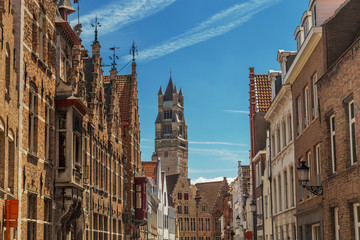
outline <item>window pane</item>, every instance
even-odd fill
[[[331,119],[331,131],[334,132],[335,130],[335,119],[333,116]]]
[[[357,211],[357,216],[358,220],[357,218],[357,223],[360,224],[360,206],[358,206],[356,207]],[[360,236],[360,235],[359,234],[359,236]]]
[[[352,147],[353,161],[354,163],[357,162],[356,155],[356,142],[355,127],[355,123],[354,121],[351,125],[351,133],[352,137],[351,135],[352,141]]]
[[[350,118],[353,119],[354,117],[354,103],[353,101],[350,105]]]

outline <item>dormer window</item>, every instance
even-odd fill
[[[306,38],[309,32],[312,25],[311,24],[311,11],[305,11],[302,18],[302,25],[304,32],[304,38]]]
[[[299,50],[300,49],[304,38],[303,36],[304,32],[303,34],[303,28],[302,26],[298,26],[296,29],[295,33],[295,37],[294,37],[296,41],[297,47],[298,52]]]
[[[312,26],[317,26],[317,15],[316,10],[317,12],[316,2],[314,2],[311,8],[312,18]]]

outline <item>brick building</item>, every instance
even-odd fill
[[[251,143],[250,156],[251,178],[252,182],[252,188],[251,190],[253,203],[256,204],[256,213],[254,216],[254,222],[256,226],[255,228],[257,232],[253,234],[259,239],[263,239],[263,219],[260,217],[263,211],[262,188],[262,177],[264,173],[266,153],[265,149],[266,147],[266,130],[268,129],[269,125],[264,117],[267,110],[271,102],[271,91],[270,82],[267,74],[254,74],[254,67],[249,67],[250,73],[249,77],[250,81],[250,90],[249,92],[250,96],[249,100],[250,106],[250,139]]]
[[[123,149],[124,179],[125,184],[124,185],[124,213],[123,218],[125,226],[124,231],[124,236],[126,240],[140,235],[140,226],[145,224],[146,219],[137,219],[133,216],[132,212],[136,210],[135,205],[135,181],[136,177],[143,177],[141,162],[140,139],[140,126],[139,119],[138,96],[137,83],[136,64],[134,55],[133,54],[132,70],[131,74],[121,75],[116,75],[114,72],[114,80],[116,83],[116,91],[120,104],[119,119],[121,123],[121,133],[119,136],[121,139]],[[111,81],[112,75],[108,76],[104,76],[105,82]],[[135,46],[133,43],[132,50],[135,51]]]
[[[0,28],[2,35],[0,49],[0,90],[0,104],[1,108],[0,115],[0,216],[4,216],[4,209],[5,199],[18,199],[19,188],[18,173],[18,160],[19,132],[22,132],[19,128],[19,83],[17,79],[18,70],[17,69],[18,55],[15,48],[15,40],[13,30],[13,25],[16,23],[15,18],[13,1],[1,1],[0,6]],[[0,217],[0,239],[4,238],[6,230],[6,225],[4,218]],[[15,229],[11,229],[10,234],[10,238],[13,239],[16,233]]]
[[[16,63],[19,94],[19,127],[18,145],[19,149],[18,170],[18,197],[20,204],[17,238],[38,239],[49,239],[54,232],[54,221],[53,206],[54,202],[55,152],[50,150],[55,146],[55,142],[49,139],[54,139],[55,119],[55,96],[57,62],[55,49],[58,33],[55,24],[58,8],[66,9],[66,5],[58,5],[53,1],[42,1],[38,2],[27,0],[28,1],[13,0],[15,24],[14,25],[15,33]],[[68,9],[69,13],[73,10]]]
[[[168,175],[179,173],[186,178],[188,175],[188,151],[187,130],[187,126],[184,114],[184,98],[181,88],[179,92],[178,92],[172,81],[171,76],[164,95],[161,86],[158,95],[158,114],[155,123],[155,152],[153,153],[152,160],[156,161],[159,156],[162,160],[162,168],[166,173]]]
[[[190,179],[185,178],[178,174],[168,175],[169,193],[172,197],[173,203],[176,210],[179,232],[179,240],[193,240],[197,239],[204,240],[220,240],[222,231],[220,218],[224,213],[224,206],[225,198],[229,189],[226,179],[225,177],[223,181],[215,182],[200,183],[193,185],[190,184]]]
[[[311,167],[310,176],[310,180],[307,184],[312,186],[321,184],[321,177],[319,163],[321,143],[320,134],[319,104],[317,94],[317,89],[315,83],[324,73],[324,46],[321,40],[322,36],[322,30],[321,25],[334,11],[343,1],[333,1],[329,5],[327,1],[317,0],[311,0],[308,9],[301,18],[301,24],[296,29],[294,37],[297,43],[297,53],[289,69],[282,69],[282,73],[284,77],[284,82],[291,85],[293,117],[294,147],[295,165],[299,166],[301,161],[305,161],[307,166]],[[298,230],[297,235],[300,240],[312,238],[313,239],[323,239],[322,228],[323,224],[322,211],[322,197],[314,194],[299,183],[298,178],[298,174],[295,174],[296,180],[296,214]]]
[[[360,100],[360,83],[358,78],[360,62],[360,40],[358,35],[360,28],[360,19],[358,13],[360,9],[360,2],[351,0],[346,2],[336,11],[334,15],[323,24],[324,41],[325,45],[326,72],[317,82],[320,106],[321,132],[321,143],[320,164],[323,193],[323,217],[324,239],[332,239],[336,240],[343,239],[360,239],[360,179],[358,158],[360,137],[359,139],[357,120],[360,116],[359,108]]]

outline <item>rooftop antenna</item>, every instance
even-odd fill
[[[138,55],[138,50],[136,45],[135,47],[135,42],[134,40],[131,48],[129,51],[129,54],[132,55],[132,61],[135,62],[135,55]]]
[[[119,47],[115,47],[115,46],[108,49],[113,51],[113,56],[111,56],[113,57],[109,56],[110,60],[112,60],[111,66],[112,66],[111,70],[116,70],[116,64],[117,66],[116,60],[120,59],[119,58],[116,54],[116,49],[119,49]]]
[[[91,24],[91,26],[95,28],[95,39],[93,43],[96,44],[100,43],[98,41],[98,27],[101,27],[101,25],[98,21],[98,18],[96,14],[95,20],[95,24]]]

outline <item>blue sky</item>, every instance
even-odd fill
[[[185,99],[185,116],[188,126],[189,154],[189,177],[198,181],[225,176],[231,179],[237,175],[237,161],[241,160],[245,164],[249,164],[249,152],[250,144],[248,108],[249,104],[249,67],[255,67],[255,73],[265,73],[269,70],[279,70],[279,65],[275,58],[279,49],[293,50],[297,47],[292,35],[300,22],[302,14],[307,8],[309,0],[101,0],[80,0],[80,20],[83,25],[82,39],[86,48],[90,50],[94,36],[92,26],[96,13],[102,26],[99,30],[99,40],[102,47],[102,55],[104,64],[111,62],[108,57],[111,53],[109,48],[115,45],[120,48],[117,52],[120,58],[118,65],[118,70],[129,61],[129,49],[134,39],[138,48],[137,64],[140,116],[142,161],[150,160],[154,149],[154,124],[157,113],[157,95],[160,85],[164,90],[168,84],[170,68],[172,70],[172,78],[178,89],[182,88]],[[77,22],[77,12],[71,16],[72,26]],[[130,65],[122,70],[120,74],[131,73]],[[104,69],[106,74],[109,69]]]

